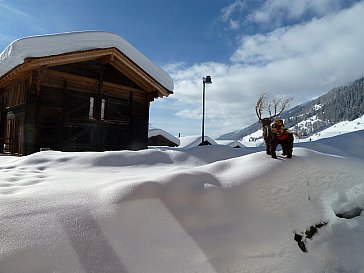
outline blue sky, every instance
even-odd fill
[[[174,94],[164,99],[158,99],[151,104],[150,126],[161,128],[175,135],[199,135],[201,131],[201,116],[202,76],[211,75],[213,84],[206,86],[206,115],[205,134],[215,137],[227,132],[243,128],[256,121],[254,109],[255,102],[260,93],[264,92],[277,96],[294,96],[293,106],[318,96],[337,86],[345,84],[364,75],[364,29],[364,1],[350,0],[209,0],[189,1],[153,0],[114,1],[74,0],[40,1],[0,0],[0,52],[15,39],[33,35],[86,30],[102,30],[116,33],[130,42],[150,59],[169,73],[175,82]]]

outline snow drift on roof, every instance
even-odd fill
[[[0,55],[0,77],[16,66],[22,64],[27,57],[42,57],[52,55],[56,55],[70,52],[87,50],[101,48],[109,48],[114,47],[118,49],[163,86],[168,90],[173,91],[174,85],[172,78],[164,71],[147,58],[138,50],[127,41],[121,37],[113,33],[98,31],[85,31],[81,32],[75,32],[55,34],[49,35],[35,36],[19,39],[11,43]]]

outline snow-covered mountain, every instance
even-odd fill
[[[300,137],[295,134],[295,144],[313,141],[330,138],[336,136],[358,131],[364,131],[364,114],[363,116],[354,120],[350,121],[343,121],[335,124],[321,131],[315,133],[307,137]],[[264,141],[262,137],[262,129],[258,129],[258,130],[251,134],[244,136],[239,142],[248,147],[256,147],[264,145]],[[306,123],[314,123],[316,119],[311,119],[313,120],[303,122],[299,125],[305,126]],[[294,127],[290,127],[290,131],[294,131]]]
[[[302,138],[308,138],[338,123],[346,121],[352,121],[364,115],[364,77],[363,77],[345,86],[336,88],[323,95],[318,98],[302,104],[282,113],[280,118],[285,120],[285,125],[290,128]],[[222,135],[217,139],[233,139],[237,140],[242,139],[247,136],[255,133],[262,128],[258,121],[248,127]]]

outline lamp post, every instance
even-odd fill
[[[202,129],[201,140],[201,144],[199,145],[204,145],[204,126],[205,110],[205,84],[210,84],[212,83],[211,78],[211,76],[205,76],[207,77],[203,77],[203,100],[202,113],[203,111],[202,118]]]

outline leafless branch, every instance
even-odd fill
[[[262,120],[262,115],[264,111],[268,112],[269,116],[266,118],[272,119],[278,116],[285,110],[288,108],[289,104],[293,99],[293,97],[278,98],[276,97],[269,97],[264,93],[262,93],[258,98],[256,105],[256,113],[259,120]]]

